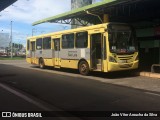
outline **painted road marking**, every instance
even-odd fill
[[[40,103],[34,100],[19,92],[5,85],[0,83],[0,87],[1,87],[6,90],[21,98],[28,102],[33,104],[42,109],[46,111],[52,111],[52,109],[48,108]]]
[[[53,108],[51,109],[47,107],[41,103],[35,100],[34,100],[31,98],[19,92],[12,88],[11,88],[8,86],[1,83],[0,82],[0,87],[8,91],[9,92],[10,92],[17,96],[30,103],[46,111],[63,111],[64,113],[64,110],[57,108],[51,105],[49,105]],[[58,117],[59,120],[70,120],[70,118],[62,117]],[[82,119],[73,116],[72,119],[75,120],[80,120]],[[67,112],[66,114],[68,114]]]

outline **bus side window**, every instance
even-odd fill
[[[70,34],[62,35],[62,48],[65,49],[74,48],[74,33]]]
[[[40,39],[36,39],[36,48],[37,50],[41,50],[42,48],[42,38],[38,38]]]
[[[51,37],[45,37],[47,38],[43,38],[43,49],[51,49]]]
[[[76,33],[76,48],[87,48],[88,46],[88,33],[86,32],[79,32],[81,33]]]

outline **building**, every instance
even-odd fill
[[[72,10],[78,8],[88,5],[93,4],[97,2],[104,1],[102,0],[71,0],[71,8]]]
[[[88,5],[92,4],[92,0],[71,0],[71,8],[72,10],[78,8]],[[73,24],[71,28],[74,29],[72,28],[77,28],[79,23],[77,20],[73,20],[72,23]],[[94,0],[94,1],[95,1],[96,0]]]
[[[9,34],[7,33],[0,33],[0,56],[2,56],[7,55],[10,42]]]
[[[2,47],[0,47],[0,53],[6,53],[6,49]]]
[[[5,47],[9,47],[10,40],[9,35],[9,33],[0,33],[0,47],[7,48]]]
[[[102,0],[71,0],[71,10],[72,10],[83,7],[88,5],[93,4],[97,2],[104,1]],[[74,20],[73,19],[71,28],[73,29],[79,27],[78,24],[79,26],[79,22],[76,20]]]
[[[71,0],[71,9],[75,9],[81,7],[91,4],[92,4],[92,0]]]

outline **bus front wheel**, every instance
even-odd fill
[[[39,67],[42,69],[46,68],[45,67],[44,61],[45,60],[41,59],[39,61]]]
[[[84,75],[88,75],[89,71],[89,66],[87,62],[85,61],[81,61],[79,64],[79,70],[80,74]]]

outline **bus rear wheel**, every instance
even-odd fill
[[[42,69],[46,68],[45,67],[44,61],[45,60],[41,59],[39,61],[39,67]]]
[[[87,62],[85,61],[81,61],[79,64],[79,70],[80,74],[84,75],[88,75],[89,71],[89,66]]]

